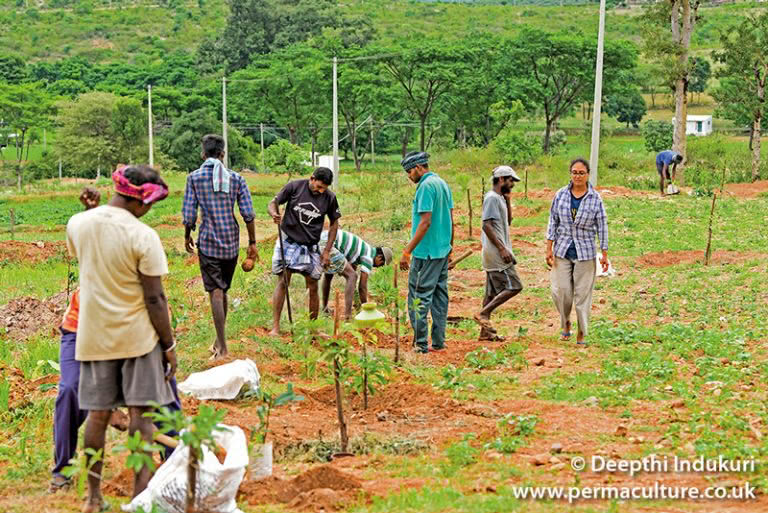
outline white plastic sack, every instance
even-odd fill
[[[214,453],[203,446],[203,458],[199,465],[196,488],[196,510],[211,513],[243,513],[237,507],[235,499],[248,462],[248,452],[245,435],[239,427],[220,425],[228,429],[224,431],[214,431],[214,440],[227,451],[224,463],[220,463]],[[186,513],[187,470],[189,459],[189,448],[181,442],[167,461],[160,466],[148,484],[147,488],[128,504],[121,507],[124,512],[135,512],[140,507],[147,511],[151,511],[153,503],[166,513]]]
[[[266,478],[271,476],[273,471],[273,444],[271,441],[263,444],[256,444],[251,447],[251,455],[248,475],[250,480],[257,480]]]
[[[602,255],[597,255],[595,259],[596,261],[596,277],[611,277],[615,276],[616,272],[611,263],[609,259],[608,264],[608,270],[604,273],[600,260]]]
[[[674,183],[670,183],[669,185],[668,183],[667,189],[666,191],[667,195],[672,195],[679,194],[680,190]]]
[[[230,400],[236,397],[244,384],[256,392],[259,388],[260,376],[257,366],[251,359],[245,359],[214,367],[205,371],[191,374],[186,380],[178,385],[178,390],[183,393],[191,395],[200,400]]]

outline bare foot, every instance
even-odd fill
[[[120,431],[126,431],[129,426],[129,419],[126,413],[119,409],[116,409],[112,411],[109,421],[109,425]]]
[[[473,318],[482,327],[488,329],[492,329],[489,317],[484,316],[479,313],[476,313]]]
[[[87,500],[82,509],[82,513],[98,513],[103,512],[109,510],[110,506],[102,497],[97,498],[92,498]]]
[[[268,334],[269,336],[273,336],[277,337],[281,335],[279,328],[273,328]]]

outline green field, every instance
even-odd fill
[[[764,295],[767,196],[718,198],[713,227],[713,263],[707,267],[701,261],[706,246],[711,197],[685,195],[661,200],[649,190],[603,192],[609,217],[611,260],[619,275],[598,280],[588,349],[558,340],[544,259],[544,237],[551,191],[564,183],[566,154],[549,159],[551,167],[532,178],[527,201],[516,191],[513,242],[525,290],[493,316],[507,343],[489,345],[477,342],[478,328],[470,319],[450,325],[447,355],[420,357],[409,352],[410,329],[402,325],[404,361],[378,387],[366,412],[352,386],[344,387],[354,457],[333,464],[333,468],[357,479],[352,489],[328,492],[344,512],[414,511],[577,511],[636,512],[652,510],[710,511],[719,503],[674,501],[590,501],[572,509],[564,501],[526,501],[515,498],[515,486],[601,486],[605,474],[571,471],[568,459],[602,453],[630,459],[650,454],[686,457],[765,458],[768,445],[753,432],[764,432],[768,419],[762,382],[767,376],[768,305]],[[306,400],[274,411],[272,421],[278,479],[288,480],[326,461],[339,448],[333,403],[326,402],[330,369],[319,358],[321,349],[301,338],[301,321],[296,341],[266,336],[273,280],[269,275],[270,243],[260,246],[261,261],[250,275],[237,271],[231,296],[238,304],[228,320],[228,336],[234,356],[256,361],[267,389],[280,390],[288,382],[299,388]],[[12,512],[28,511],[30,501],[45,502],[48,511],[77,512],[80,503],[74,491],[51,497],[45,494],[51,463],[51,429],[56,373],[49,361],[58,361],[58,340],[46,325],[29,338],[0,336],[0,462],[0,509]],[[197,266],[184,252],[179,214],[184,174],[170,174],[171,196],[144,218],[159,231],[168,255],[171,273],[165,282],[180,348],[180,378],[210,365],[206,360],[213,329]],[[412,188],[391,158],[375,172],[341,174],[342,226],[399,250],[407,240]],[[41,182],[23,195],[5,194],[0,203],[0,225],[6,225],[8,209],[13,207],[20,221],[15,240],[53,244],[63,241],[66,218],[80,209],[75,196],[84,183]],[[61,248],[43,260],[0,258],[0,312],[11,300],[27,297],[47,299],[67,288],[67,258]],[[473,255],[451,273],[451,315],[468,318],[479,308],[483,279],[479,257]],[[452,185],[457,207],[457,252],[477,245],[477,220],[470,240],[465,195],[456,183],[460,169],[437,156],[433,167]],[[258,239],[267,238],[274,228],[265,212],[265,205],[287,176],[247,175],[256,206]],[[686,481],[674,474],[645,475],[668,485],[703,486],[735,478],[763,489],[768,485],[764,468],[755,473],[696,475]],[[300,508],[263,498],[273,484],[246,482],[237,503],[244,512],[295,511]],[[213,402],[228,412],[225,421],[251,430],[258,422],[252,401]],[[109,483],[127,483],[119,475],[126,454],[112,451],[122,438],[112,431],[108,438],[105,477]],[[381,300],[393,278],[391,267],[373,273],[371,293]],[[532,464],[532,457],[548,452],[554,442],[564,445],[558,463]],[[294,315],[300,320],[307,314],[303,287],[293,282]],[[764,494],[755,502],[729,501],[730,511],[756,511],[766,507]],[[481,181],[476,176],[469,180],[474,213],[478,213]],[[382,358],[393,357],[392,336],[379,339]],[[114,486],[107,491],[114,509],[127,500]],[[11,233],[0,231],[0,247],[7,251]],[[635,143],[613,139],[610,147],[627,149]],[[110,187],[105,180],[98,185],[106,199]],[[633,484],[617,473],[613,484]]]

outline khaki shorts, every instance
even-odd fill
[[[165,380],[165,375],[161,345],[156,344],[155,348],[145,355],[134,358],[98,361],[80,361],[80,373],[78,397],[80,408],[86,410],[109,410],[123,406],[149,406],[152,402],[164,405],[175,400],[169,382]]]

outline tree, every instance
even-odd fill
[[[554,34],[532,29],[525,29],[505,46],[505,51],[509,56],[507,76],[515,82],[524,99],[532,106],[543,113],[546,125],[542,148],[545,152],[550,150],[550,138],[558,120],[572,111],[575,105],[587,100],[593,95],[596,46],[596,40],[582,35],[568,33]],[[606,41],[604,51],[604,95],[621,87],[628,88],[636,62],[636,50],[630,42],[614,42]]]
[[[420,126],[420,150],[425,151],[429,145],[434,129],[427,139],[426,127],[435,107],[463,74],[472,72],[468,63],[471,50],[461,42],[450,42],[439,38],[413,37],[394,49],[388,49],[390,54],[394,51],[395,55],[384,60],[384,66],[400,87],[403,103],[408,111],[418,118]]]
[[[260,55],[266,55],[295,43],[303,42],[314,35],[320,34],[324,28],[336,28],[343,29],[347,43],[352,44],[363,44],[370,38],[373,32],[368,20],[344,16],[341,8],[336,0],[233,0],[230,4],[230,15],[223,33],[220,37],[204,41],[199,50],[198,58],[202,67],[211,70],[225,69],[230,72],[245,68]]]
[[[620,122],[626,123],[628,129],[630,124],[637,128],[639,123],[647,112],[647,108],[644,100],[641,94],[635,89],[628,89],[607,97],[604,106],[603,111],[608,115],[615,118]]]
[[[158,150],[172,158],[181,169],[191,171],[199,168],[202,162],[200,155],[200,146],[202,136],[210,133],[221,134],[222,125],[212,110],[207,107],[196,111],[185,113],[175,119],[170,127],[160,133],[157,142]],[[253,142],[232,127],[228,127],[228,149],[230,166],[234,168],[244,168],[252,165],[255,161],[252,155]]]
[[[22,184],[24,145],[27,141],[29,129],[42,128],[48,125],[52,102],[50,97],[45,91],[41,83],[4,84],[0,81],[0,117],[15,134],[17,169],[17,186],[20,191]]]
[[[656,153],[671,148],[673,141],[673,135],[674,127],[672,123],[665,121],[660,121],[648,120],[643,124],[642,132],[647,151]]]
[[[685,158],[686,154],[687,94],[690,82],[691,62],[689,60],[689,51],[692,33],[694,29],[701,0],[668,0],[651,4],[646,8],[645,25],[645,52],[649,57],[657,62],[668,78],[668,82],[674,84],[675,96],[675,118],[673,142],[673,149]],[[677,170],[682,183],[684,179],[683,170]],[[665,29],[665,25],[670,29]]]
[[[706,92],[707,84],[712,74],[710,61],[703,57],[694,57],[690,65],[690,80],[688,88],[691,93],[699,93],[699,101],[701,93]]]
[[[721,39],[722,50],[715,54],[716,61],[724,65],[717,71],[717,76],[721,79],[719,87],[712,93],[719,105],[717,113],[742,125],[751,124],[750,148],[752,152],[752,181],[758,180],[761,160],[761,126],[765,111],[765,92],[768,75],[768,61],[765,54],[768,49],[768,13],[761,16],[744,20],[740,25],[722,34]]]
[[[259,60],[249,67],[232,75],[232,80],[235,85],[228,92],[228,106],[232,122],[242,121],[253,122],[259,120],[271,119],[279,125],[288,128],[291,144],[301,144],[303,133],[308,130],[311,124],[322,126],[318,119],[326,120],[330,119],[330,93],[321,91],[324,87],[329,92],[331,67],[328,59],[318,50],[303,42],[270,54]],[[260,101],[254,102],[257,97]]]
[[[25,63],[20,57],[13,55],[0,55],[0,82],[4,81],[11,84],[17,84],[23,81],[27,77],[27,73]]]
[[[146,133],[144,129],[146,115],[137,99],[121,98],[111,93],[99,92],[92,92],[81,95],[75,100],[60,102],[57,122],[61,128],[58,134],[58,146],[61,159],[86,176],[95,176],[94,170],[111,169],[121,162],[131,162],[146,151]]]

